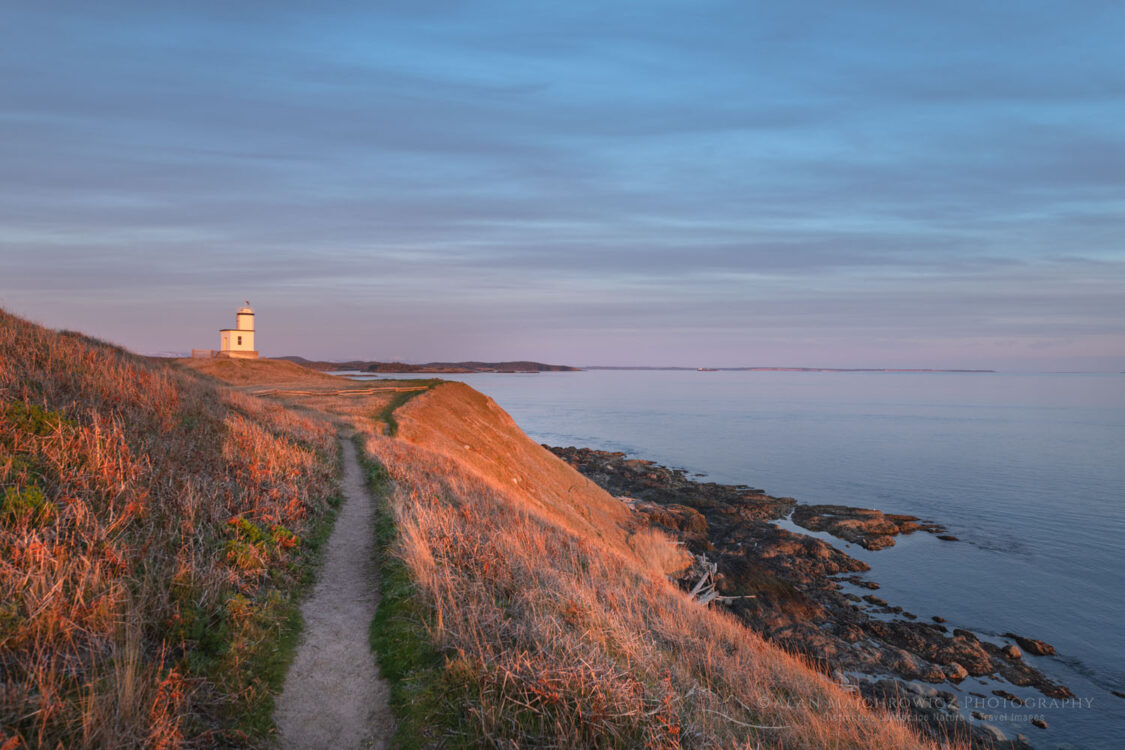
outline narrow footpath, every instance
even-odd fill
[[[325,552],[323,565],[312,594],[302,606],[303,634],[274,711],[282,748],[384,748],[393,730],[393,719],[388,705],[389,687],[380,677],[367,636],[378,602],[377,576],[374,567],[374,506],[367,490],[352,441],[341,440],[345,473],[342,481],[343,501]]]

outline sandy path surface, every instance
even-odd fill
[[[388,703],[389,687],[380,677],[368,639],[369,627],[378,602],[377,577],[373,563],[374,547],[374,508],[364,484],[354,445],[345,439],[343,445],[344,473],[342,488],[345,498],[328,543],[318,581],[302,609],[305,629],[274,712],[282,747],[295,749],[346,748],[385,748],[394,726]]]

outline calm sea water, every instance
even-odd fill
[[[1056,657],[1028,657],[1036,666],[1070,687],[1080,700],[1065,707],[1036,707],[1051,725],[1045,732],[1029,725],[1015,707],[975,704],[1011,736],[1020,731],[1038,747],[1125,747],[1125,700],[1109,692],[1125,688],[1125,375],[1068,375],[590,371],[528,375],[480,374],[454,376],[495,399],[531,437],[543,443],[618,450],[705,475],[711,481],[747,484],[807,503],[837,503],[909,513],[944,524],[963,541],[949,544],[924,533],[901,538],[896,547],[873,553],[835,539],[833,543],[872,565],[869,577],[881,584],[880,596],[925,618],[935,614],[986,636],[1012,631],[1051,642],[1059,649]],[[969,678],[960,688],[963,704],[975,701],[969,690],[990,696],[992,687]],[[1040,699],[1035,691],[1011,689],[1018,695]]]

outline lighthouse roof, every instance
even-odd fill
[[[253,309],[250,306],[247,300],[246,304],[237,311],[237,314],[248,314],[253,315],[254,313]]]

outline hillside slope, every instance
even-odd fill
[[[420,661],[414,673],[396,664],[400,688],[395,704],[419,734],[405,740],[428,744],[558,747],[670,747],[899,748],[930,747],[903,722],[865,708],[857,698],[798,659],[768,644],[720,609],[702,607],[663,575],[683,558],[670,541],[655,532],[641,532],[632,512],[526,437],[496,404],[464,385],[445,383],[412,399],[397,411],[398,438],[368,433],[364,447],[394,482],[389,504],[398,536],[393,548],[409,572],[417,616],[424,624],[424,637],[441,659]],[[411,719],[429,699],[432,713]]]
[[[74,333],[50,331],[0,312],[0,747],[161,747],[246,744],[269,726],[268,673],[277,672],[278,635],[291,631],[292,595],[298,584],[308,545],[302,539],[324,519],[333,487],[336,450],[332,429],[169,364],[154,362]]]
[[[718,607],[705,608],[668,580],[688,562],[681,548],[532,440],[491,400],[464,385],[417,381],[360,388],[277,361],[199,367],[242,387],[239,393],[183,366],[154,363],[74,334],[56,334],[0,313],[0,676],[0,735],[30,746],[213,746],[260,742],[265,728],[238,721],[268,705],[263,665],[284,626],[306,546],[300,538],[323,518],[332,477],[332,424],[358,432],[388,506],[378,536],[394,555],[382,561],[383,601],[371,633],[391,679],[402,746],[928,748],[903,721],[874,710],[799,659],[769,645]],[[244,391],[291,382],[293,389],[266,388],[277,401],[258,400]],[[300,418],[288,405],[319,418]]]
[[[686,552],[653,533],[622,503],[525,435],[510,417],[492,400],[464,384],[451,382],[420,395],[395,412],[399,438],[439,453],[470,469],[490,483],[550,519],[552,523],[580,537],[599,539],[618,552],[651,562],[656,570],[670,574],[683,572],[692,562]]]

